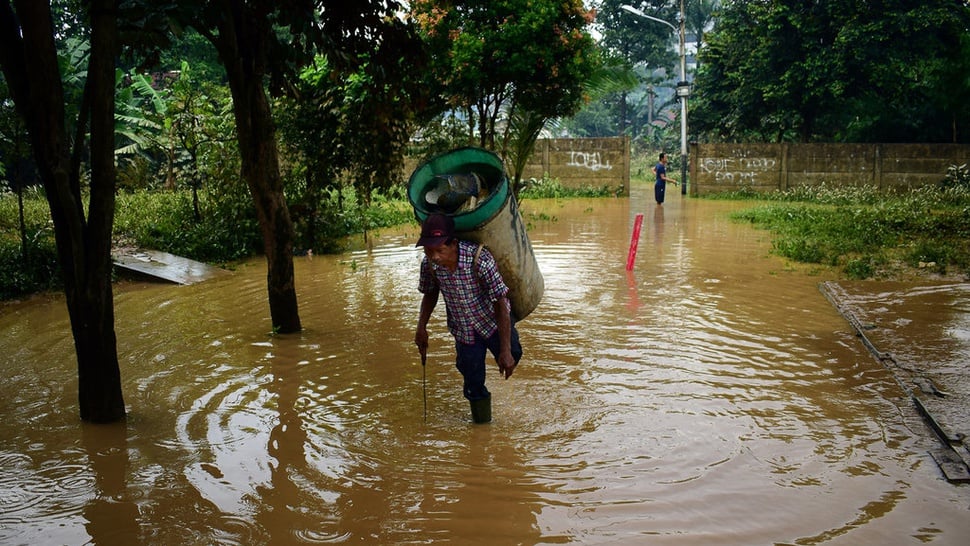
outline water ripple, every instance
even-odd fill
[[[965,491],[942,487],[906,398],[818,292],[815,279],[789,273],[768,255],[765,237],[726,221],[722,212],[737,204],[672,200],[662,217],[651,204],[635,271],[624,271],[632,209],[625,200],[594,200],[565,204],[549,220],[533,217],[534,248],[547,288],[536,312],[519,324],[526,355],[514,376],[505,382],[489,360],[493,423],[472,427],[442,309],[435,310],[428,361],[423,368],[412,341],[420,300],[415,284],[421,251],[413,246],[415,226],[371,234],[365,248],[336,256],[301,257],[294,262],[303,332],[274,335],[267,313],[265,259],[243,263],[227,278],[186,287],[132,284],[120,289],[115,304],[128,422],[115,440],[87,437],[79,449],[74,351],[62,301],[0,314],[5,341],[3,413],[5,449],[0,455],[0,543],[289,544],[373,543],[550,544],[701,544],[878,543],[888,535],[942,541],[968,533]]]

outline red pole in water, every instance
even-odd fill
[[[632,271],[636,255],[643,219],[643,214],[641,213],[636,215],[635,219],[634,228],[631,240],[628,256],[626,267],[626,271]]]

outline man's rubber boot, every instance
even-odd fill
[[[477,424],[487,423],[491,421],[491,398],[490,395],[485,398],[470,401],[471,411],[473,422]]]

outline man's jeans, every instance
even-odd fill
[[[456,341],[456,366],[464,379],[463,394],[469,400],[476,400],[487,398],[490,394],[485,385],[486,375],[486,349],[497,359],[500,347],[500,337],[497,330],[487,341],[476,333],[474,344],[464,344]],[[515,363],[518,363],[522,355],[522,349],[514,322],[511,327],[511,350]]]

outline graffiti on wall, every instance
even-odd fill
[[[541,138],[537,140],[535,149],[522,174],[523,178],[546,178],[558,180],[566,188],[599,187],[617,188],[624,195],[628,195],[630,178],[629,163],[629,137],[547,139]]]
[[[592,152],[570,151],[567,165],[571,167],[579,167],[588,169],[595,172],[603,170],[612,170],[612,166],[608,160],[603,162],[600,152]]]
[[[697,181],[692,190],[698,194],[742,187],[750,187],[763,190],[805,186],[814,187],[824,183],[843,185],[869,185],[883,190],[897,187],[914,188],[937,183],[944,176],[948,165],[958,165],[970,162],[970,144],[903,144],[885,143],[863,144],[800,143],[704,144],[693,143],[690,168]]]
[[[734,150],[731,157],[703,158],[699,166],[703,173],[712,177],[718,183],[730,185],[758,185],[758,175],[764,173],[773,173],[777,171],[777,159],[768,157],[746,157],[746,152],[742,150]]]

